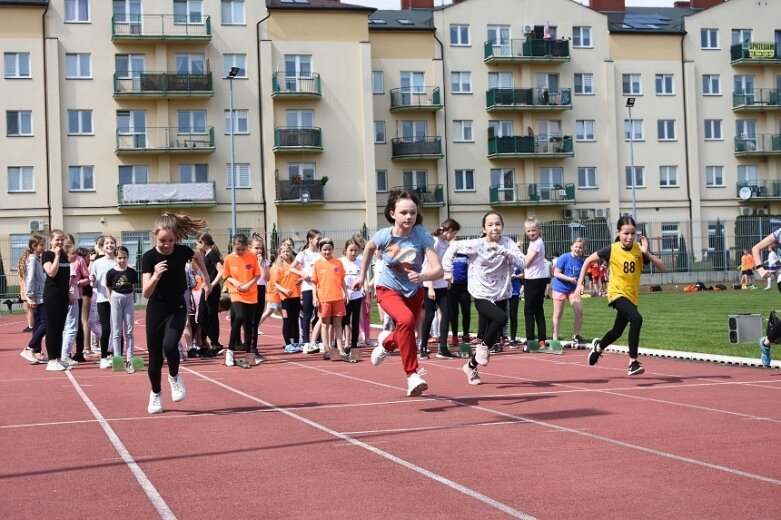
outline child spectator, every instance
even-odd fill
[[[318,310],[318,315],[321,322],[321,331],[326,353],[330,352],[330,356],[340,356],[342,360],[350,362],[350,348],[344,350],[342,340],[342,320],[346,313],[347,288],[345,284],[345,272],[341,261],[333,257],[334,244],[330,238],[321,238],[318,245],[321,256],[313,265],[311,280],[314,288],[313,303]],[[332,350],[335,341],[337,351]]]
[[[525,233],[529,240],[528,248],[524,260],[525,264],[524,279],[524,311],[527,347],[536,341],[541,349],[548,347],[544,306],[545,292],[550,280],[550,274],[546,265],[545,248],[538,222],[535,218],[527,218],[525,225]]]
[[[71,349],[75,340],[77,340],[79,324],[79,308],[78,295],[80,278],[78,256],[76,248],[72,241],[66,241],[63,250],[70,265],[69,288],[69,304],[63,331],[62,348],[60,360],[61,364],[69,368],[78,365],[79,361],[71,358]]]
[[[43,253],[42,258],[43,269],[46,274],[43,299],[47,317],[46,344],[49,359],[46,370],[51,371],[63,371],[70,368],[70,364],[63,365],[60,358],[62,353],[64,330],[70,303],[70,268],[64,248],[66,238],[64,231],[55,229],[50,232],[50,250]]]
[[[105,370],[112,367],[108,352],[109,342],[111,335],[111,306],[105,279],[106,273],[117,265],[115,259],[116,241],[114,237],[106,235],[99,238],[96,244],[100,248],[104,256],[99,256],[90,266],[90,279],[92,283],[97,304],[97,309],[101,326],[100,345],[101,355],[100,368]]]
[[[261,274],[256,255],[248,251],[249,241],[245,234],[236,234],[232,239],[232,245],[233,251],[226,257],[223,272],[223,278],[231,296],[231,313],[232,319],[229,346],[225,353],[225,366],[232,366],[236,365],[246,369],[250,366],[246,360],[234,360],[234,350],[239,349],[251,354],[252,340],[257,334],[254,318],[258,298],[257,293],[258,288],[257,281]],[[242,330],[244,334],[243,345],[241,340]]]
[[[296,256],[293,263],[290,268],[291,272],[301,278],[301,316],[300,325],[301,341],[305,344],[310,343],[310,328],[313,324],[313,316],[316,317],[315,308],[313,304],[313,287],[311,280],[312,268],[314,264],[321,256],[318,247],[318,243],[321,237],[320,231],[311,228],[306,234],[307,244]],[[317,339],[316,334],[313,341]],[[297,342],[298,338],[294,340]]]
[[[449,282],[452,278],[452,272],[449,276],[427,281],[423,284],[426,291],[426,298],[424,298],[424,314],[421,339],[420,354],[422,358],[429,358],[427,343],[437,310],[441,313],[439,321],[439,344],[436,357],[440,359],[460,359],[459,355],[452,353],[448,347],[447,338],[450,321],[451,306],[449,296]],[[437,230],[432,233],[434,240],[433,248],[441,262],[449,246],[455,239],[460,228],[460,224],[455,219],[446,219]],[[427,270],[428,266],[424,261],[423,269]]]
[[[266,306],[267,286],[270,274],[270,263],[267,257],[267,253],[265,243],[261,235],[257,233],[253,233],[250,243],[250,250],[256,257],[260,271],[260,276],[257,281],[257,300],[253,322],[253,335],[251,343],[251,350],[254,355],[254,361],[256,365],[261,363],[266,360],[259,351],[257,336],[263,334],[259,328]]]
[[[299,332],[299,315],[301,308],[301,277],[290,269],[294,259],[292,246],[286,244],[280,248],[278,257],[275,263],[275,273],[274,277],[275,289],[280,299],[283,319],[282,333],[284,344],[298,344]]]
[[[748,249],[744,249],[739,269],[741,273],[741,277],[740,281],[742,289],[756,289],[756,285],[754,283],[754,276],[753,271],[756,265],[753,257],[750,253]]]
[[[135,303],[134,290],[138,280],[137,270],[128,266],[129,252],[127,248],[123,246],[117,247],[116,261],[117,265],[108,271],[105,278],[111,307],[111,327],[113,356],[122,358],[122,340],[124,334],[124,342],[126,353],[125,369],[128,374],[135,372],[132,363],[132,359],[134,351],[134,329]]]
[[[363,303],[365,300],[365,286],[353,291],[352,286],[357,279],[360,273],[362,263],[362,259],[358,258],[360,250],[360,244],[354,237],[347,240],[345,244],[344,253],[340,260],[342,264],[345,274],[345,286],[347,287],[348,299],[345,318],[343,321],[343,327],[349,346],[346,350],[357,347],[360,333],[360,327],[362,320]]]
[[[214,357],[223,348],[220,342],[219,302],[221,291],[220,281],[222,276],[223,266],[223,260],[221,252],[215,243],[211,234],[203,231],[197,235],[197,247],[203,256],[210,284],[206,301],[206,311],[207,315],[205,321],[202,325],[209,340],[210,347],[208,351],[204,348],[202,353],[207,357]]]
[[[558,341],[561,319],[563,314],[565,301],[569,301],[574,313],[574,318],[572,342],[577,345],[583,343],[587,340],[580,336],[583,314],[581,295],[577,288],[577,281],[584,262],[585,240],[577,237],[572,243],[570,252],[558,257],[556,266],[554,270],[554,279],[552,285],[553,313],[553,339]]]
[[[46,307],[44,305],[44,287],[46,279],[41,260],[42,255],[46,247],[46,239],[39,235],[33,235],[28,242],[28,247],[25,252],[26,258],[24,272],[27,301],[33,313],[33,327],[32,334],[27,347],[19,354],[33,364],[43,363],[49,360],[42,354],[42,341],[46,333],[47,325]]]

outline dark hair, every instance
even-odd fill
[[[307,231],[306,237],[307,245],[312,238],[318,235],[322,235],[320,231],[316,229],[311,229]]]
[[[246,235],[242,233],[238,233],[231,238],[232,245],[241,245],[248,246],[249,242],[249,241]]]
[[[318,242],[318,250],[322,250],[323,246],[328,245],[334,246],[333,240],[329,238],[325,237],[327,238],[321,238]]]
[[[490,212],[485,213],[482,218],[482,227],[485,228],[485,226],[486,220],[489,215],[494,215],[498,216],[503,226],[505,224],[504,223],[502,215],[497,212],[493,211],[488,211]]]
[[[635,221],[632,216],[628,215],[622,215],[617,221],[616,228],[619,232],[624,225],[630,225],[636,228],[637,226]]]
[[[360,253],[362,248],[361,245],[358,240],[355,236],[352,237],[348,239],[347,239],[345,243],[343,252],[347,253],[346,252],[347,248],[351,245],[355,245],[359,252]]]
[[[453,219],[449,218],[442,222],[439,228],[435,229],[431,234],[434,236],[439,236],[445,231],[453,231],[458,232],[461,227],[459,223]]]
[[[357,245],[359,250],[360,250],[364,249],[366,244],[366,240],[364,236],[360,233],[356,233],[352,235],[352,237],[348,240],[351,240]],[[346,243],[345,248],[348,247]]]
[[[220,260],[222,260],[222,256],[221,252],[218,247],[215,243],[211,234],[207,232],[200,232],[196,237],[197,241],[202,242],[211,248],[217,255]]]
[[[129,256],[129,251],[127,247],[123,246],[118,246],[116,249],[115,257],[116,256],[121,252],[123,252]]]
[[[396,188],[391,190],[384,211],[384,215],[387,221],[392,224],[395,224],[395,221],[391,214],[391,213],[395,211],[395,206],[399,200],[406,199],[413,201],[418,209],[415,225],[420,225],[424,221],[420,209],[420,200],[416,194],[405,190]]]

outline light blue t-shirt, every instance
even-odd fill
[[[578,258],[573,257],[571,253],[568,252],[558,257],[556,268],[560,270],[562,274],[568,277],[578,278],[585,260],[585,259],[582,255]],[[560,293],[570,293],[576,290],[576,284],[565,282],[555,277],[551,285],[553,290]]]
[[[376,284],[398,292],[406,297],[410,297],[418,291],[420,285],[409,281],[407,269],[418,272],[422,269],[426,249],[433,248],[434,241],[432,236],[421,225],[415,225],[408,236],[391,236],[392,227],[384,228],[376,232],[372,239],[378,249],[382,254],[384,265]]]

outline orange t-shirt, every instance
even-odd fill
[[[597,262],[594,262],[590,265],[589,270],[593,280],[598,280],[600,276],[600,266],[599,261],[595,261]]]
[[[277,273],[277,277],[276,282],[281,286],[288,291],[292,291],[289,294],[278,292],[280,299],[283,300],[290,298],[300,298],[301,294],[301,286],[295,282],[301,277],[294,273],[290,272],[290,266],[293,264],[284,264]]]
[[[277,273],[278,269],[274,266],[271,266],[269,270],[269,278],[265,287],[266,289],[266,303],[280,303],[281,301],[280,297],[276,289],[275,284],[277,280]]]
[[[345,299],[345,294],[343,289],[345,274],[344,267],[340,260],[334,258],[327,260],[320,258],[313,264],[312,281],[316,286],[317,293],[317,297],[320,302],[331,302]]]
[[[240,256],[235,253],[231,253],[225,258],[223,276],[227,281],[228,277],[238,281],[243,285],[246,284],[255,278],[261,275],[260,269],[255,255],[248,251]],[[257,286],[254,282],[246,292],[238,292],[237,288],[231,283],[226,283],[233,302],[241,302],[249,304],[256,304],[258,300],[257,297]]]
[[[753,261],[753,257],[751,254],[747,254],[742,256],[742,270],[753,270],[755,266],[754,259]]]

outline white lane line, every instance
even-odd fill
[[[471,428],[514,424],[524,424],[525,421],[512,420],[510,421],[490,422],[474,424],[461,424],[453,426],[436,426],[408,428],[382,429],[358,431],[341,432],[347,435],[365,435],[389,433],[402,433],[424,431],[446,430],[467,427]]]
[[[374,446],[299,415],[285,408],[279,407],[269,402],[244,392],[186,367],[183,369],[198,377],[205,379],[222,388],[235,394],[268,407],[320,431],[382,457],[407,469],[442,484],[515,518],[530,520],[536,520],[534,517],[465,486],[378,448]]]
[[[67,370],[66,375],[76,391],[102,428],[118,453],[133,474],[162,519],[167,520],[176,520],[176,516],[170,509],[165,501],[143,471],[138,465],[117,435],[94,404],[89,398],[71,373]]]

